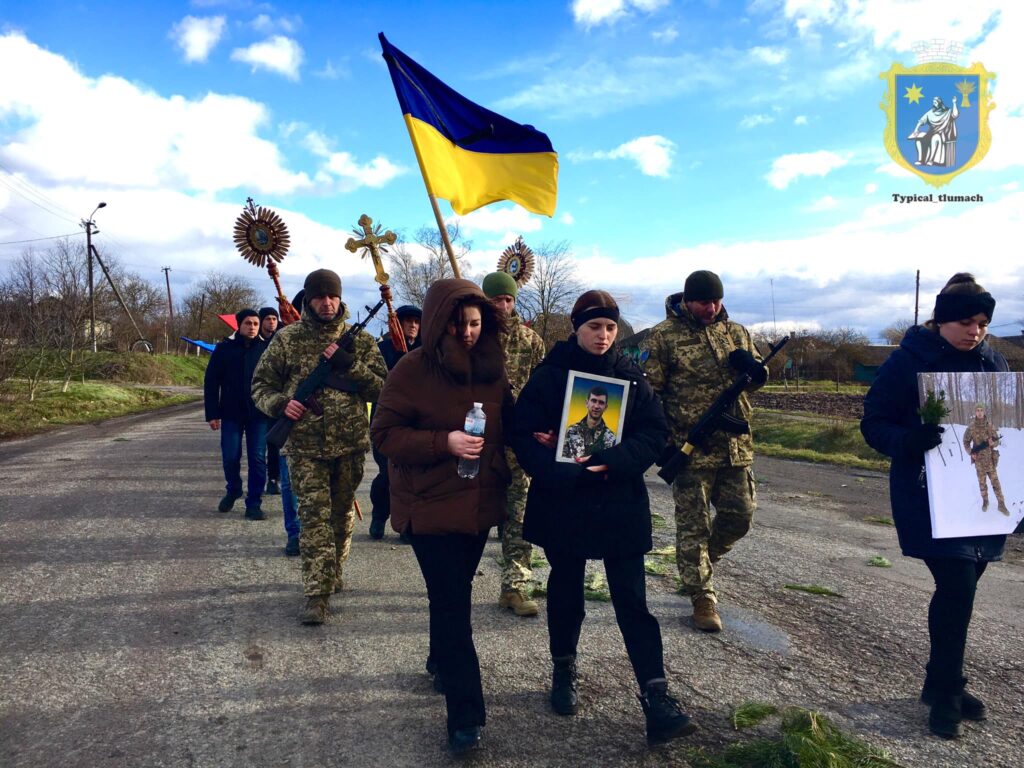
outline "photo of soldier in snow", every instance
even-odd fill
[[[1002,490],[996,470],[999,458],[998,446],[1000,439],[999,434],[986,417],[985,405],[979,403],[976,407],[974,419],[963,435],[963,446],[969,453],[976,472],[982,500],[982,512],[989,509],[988,483],[990,482],[998,505],[998,511],[1009,516]]]

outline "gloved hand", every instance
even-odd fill
[[[922,424],[909,429],[904,439],[904,447],[908,455],[917,458],[922,457],[925,452],[939,445],[942,441],[942,434],[945,428],[936,424]]]
[[[739,373],[744,373],[749,370],[753,383],[759,386],[764,384],[767,379],[767,369],[762,365],[758,364],[752,353],[744,349],[738,348],[730,352],[728,357],[729,365]]]
[[[355,344],[353,338],[349,337],[343,340],[329,359],[333,370],[340,374],[346,372],[352,365],[355,359]]]

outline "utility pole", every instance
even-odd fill
[[[205,307],[205,293],[202,293],[200,300],[200,307],[198,316],[197,329],[195,336],[197,340],[201,339],[201,331],[203,318],[203,314]],[[200,357],[200,348],[196,345],[196,356]]]
[[[162,270],[165,274],[167,293],[169,320],[171,333],[174,333],[174,318],[172,297],[169,277],[170,267],[163,267]],[[169,337],[165,328],[165,352],[169,352]]]
[[[914,322],[914,326],[918,325],[919,309],[920,274],[920,270],[917,270],[916,275],[915,299]]]
[[[89,218],[81,221],[81,225],[85,228],[87,239],[87,255],[88,291],[90,307],[90,340],[93,353],[97,352],[95,307],[94,292],[93,251],[91,240],[95,224],[92,218],[96,211],[106,206],[106,202],[100,202],[91,214]]]

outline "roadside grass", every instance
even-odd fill
[[[768,383],[758,391],[776,393],[797,393],[818,392],[835,394],[837,392],[835,380],[821,380],[805,381],[801,380],[798,388],[794,382],[788,383],[788,387],[781,383]],[[868,389],[867,385],[856,383],[840,383],[838,394],[849,394],[866,395]]]
[[[531,554],[530,568],[533,569],[548,567],[549,563],[545,558],[534,551]]]
[[[866,516],[863,521],[875,524],[889,526],[894,526],[894,522],[891,517],[875,516]]]
[[[867,565],[877,567],[887,568],[892,567],[892,563],[888,559],[883,556],[876,555],[871,557],[867,561]]]
[[[874,747],[842,731],[819,713],[796,707],[788,707],[782,711],[780,734],[776,739],[760,739],[728,746],[721,756],[708,755],[701,749],[689,751],[690,764],[696,768],[901,768],[885,750]]]
[[[664,562],[657,560],[645,559],[644,567],[647,574],[657,576],[667,576],[671,572],[669,566]]]
[[[611,598],[606,579],[602,573],[595,571],[587,575],[584,581],[584,596],[586,600],[605,602],[609,602]]]
[[[45,382],[39,385],[34,400],[28,401],[27,384],[8,381],[4,394],[0,399],[0,440],[22,437],[45,431],[55,426],[88,423],[200,399],[195,394],[170,394],[157,390],[139,387],[126,387],[100,382],[71,382],[67,392],[61,392],[63,382]]]
[[[889,465],[889,459],[870,448],[864,441],[856,421],[831,417],[821,417],[802,415],[795,417],[779,411],[759,409],[752,422],[755,449],[759,454],[818,463],[829,463],[858,468],[885,471]]]
[[[783,588],[791,590],[803,592],[814,595],[843,598],[841,594],[821,585],[811,584],[807,585],[803,584],[785,584]]]
[[[777,713],[779,709],[775,706],[764,702],[745,702],[736,708],[733,713],[732,718],[733,725],[737,730],[752,727],[757,725],[768,717]]]
[[[74,381],[104,380],[159,385],[201,386],[209,355],[197,357],[180,355],[83,351],[75,367]],[[54,351],[15,352],[14,371],[40,368],[39,378],[63,381],[66,374],[59,357]]]

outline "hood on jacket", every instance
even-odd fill
[[[472,380],[486,382],[493,381],[504,374],[504,359],[498,335],[505,325],[479,287],[471,281],[462,279],[443,279],[434,282],[428,290],[424,299],[420,335],[423,353],[427,358],[460,381]],[[470,296],[481,299],[482,312],[489,314],[490,320],[484,318],[484,326],[477,344],[470,350],[466,350],[455,337],[447,333],[447,324],[457,304]],[[487,332],[488,326],[497,327],[497,332]]]
[[[666,297],[665,302],[666,318],[677,318],[695,324],[701,325],[685,305],[683,298],[683,292],[677,292]],[[728,314],[723,304],[721,311],[715,319],[715,322],[723,321],[728,319]]]
[[[921,360],[927,366],[948,355],[969,357],[976,357],[978,361],[978,370],[982,370],[982,360],[993,366],[997,365],[994,351],[985,339],[973,349],[965,352],[957,349],[951,345],[937,332],[930,330],[921,324],[908,329],[900,343],[900,347],[913,356]]]
[[[473,282],[463,279],[442,279],[431,284],[424,298],[420,334],[423,346],[429,350],[435,350],[447,332],[447,324],[457,304],[469,296],[477,297],[486,302],[486,298],[482,291]]]

